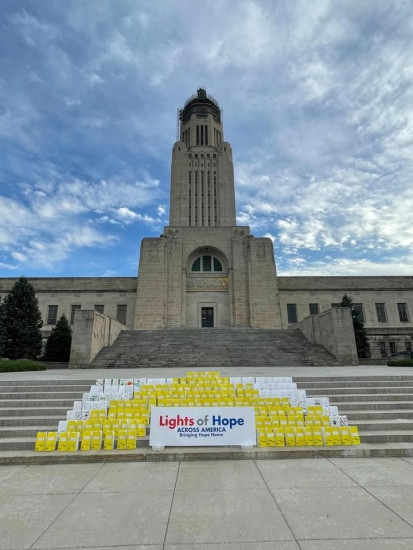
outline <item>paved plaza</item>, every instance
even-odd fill
[[[154,550],[382,550],[413,549],[413,458],[317,458],[311,459],[170,461],[156,462],[126,462],[36,465],[0,465],[0,550],[91,548],[95,549]],[[241,370],[244,376],[280,376],[413,375],[413,368],[392,368],[377,365],[364,367],[270,368]],[[2,380],[62,380],[144,376],[159,377],[171,375],[168,369],[91,370],[87,369],[2,374]],[[221,369],[221,375],[238,375],[237,369]],[[174,369],[174,376],[186,375],[185,369]]]
[[[413,367],[389,367],[385,365],[333,366],[322,366],[312,367],[296,365],[298,366],[272,367],[245,367],[241,369],[236,367],[225,367],[209,370],[219,370],[221,376],[257,376],[280,377],[284,376],[299,377],[379,376],[413,376]],[[99,378],[140,378],[144,377],[159,378],[174,376],[179,377],[186,376],[188,370],[195,371],[204,371],[209,369],[195,367],[187,368],[121,368],[113,369],[109,368],[63,369],[49,369],[44,371],[30,372],[17,372],[1,373],[1,380],[6,380],[25,382],[33,380],[43,381],[52,380],[95,380]]]
[[[138,550],[377,550],[413,549],[413,459],[384,458],[380,459],[319,459],[136,463],[125,463],[12,466],[0,466],[0,548],[4,550],[80,548]]]

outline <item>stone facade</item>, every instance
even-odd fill
[[[368,334],[371,352],[373,358],[385,357],[394,351],[401,351],[413,349],[413,277],[406,276],[372,277],[352,276],[354,277],[278,277],[278,282],[282,322],[283,327],[290,325],[293,320],[290,316],[290,323],[287,312],[294,313],[294,307],[299,322],[310,314],[310,304],[318,306],[318,312],[324,312],[340,302],[344,294],[352,298],[353,302],[361,313],[361,319],[365,324]]]
[[[220,109],[216,101],[200,88],[195,95],[188,99],[180,113],[180,140],[174,145],[172,154],[170,212],[170,223],[159,239],[143,239],[141,247],[134,329],[152,329],[211,326],[220,328],[231,327],[280,328],[281,322],[277,300],[277,279],[271,239],[251,237],[249,227],[237,227],[235,221],[235,193],[231,145],[224,141]]]
[[[76,309],[87,310],[97,310],[101,313],[116,320],[121,316],[121,321],[125,320],[127,326],[133,328],[136,298],[136,277],[112,277],[92,278],[81,277],[77,278],[33,278],[29,279],[35,290],[44,325],[41,332],[47,337],[56,323],[48,323],[48,320],[58,319],[64,313],[69,321],[73,324]],[[12,278],[0,278],[0,290],[3,296],[10,291],[16,279]]]
[[[201,89],[185,103],[180,113],[180,140],[173,146],[171,173],[170,223],[159,238],[147,238],[142,241],[138,277],[102,278],[30,278],[35,289],[44,323],[43,332],[46,337],[63,312],[72,323],[78,309],[98,312],[119,322],[128,328],[136,330],[210,326],[222,327],[287,328],[304,320],[302,327],[315,327],[309,316],[331,310],[346,294],[352,298],[368,331],[372,356],[376,358],[413,347],[413,277],[277,277],[271,239],[251,237],[249,227],[237,227],[235,220],[235,196],[231,146],[224,139],[220,108],[215,100]],[[2,278],[0,282],[0,292],[4,294],[10,290],[16,279]],[[322,331],[323,322],[330,317],[323,315],[318,330]],[[103,320],[93,317],[95,325]]]

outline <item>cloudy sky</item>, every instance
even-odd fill
[[[234,155],[238,224],[251,226],[253,235],[273,237],[278,271],[281,275],[413,274],[413,5],[411,1],[338,0],[219,0],[215,2],[156,0],[1,0],[0,13],[0,276],[135,276],[142,237],[159,235],[168,223],[171,148],[176,138],[176,111],[201,84],[218,100],[224,112],[225,139],[231,143]]]

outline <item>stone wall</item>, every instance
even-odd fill
[[[93,360],[102,348],[108,346],[112,345],[122,330],[127,330],[126,326],[107,316],[100,314],[93,310],[78,310],[75,314],[75,320],[73,330],[69,368],[78,368],[87,367]]]
[[[268,238],[257,238],[251,237],[249,240],[249,261],[247,277],[248,281],[249,291],[250,325],[253,328],[259,328],[268,329],[281,328],[281,321],[279,307],[277,300],[277,281],[272,240]]]
[[[53,305],[57,306],[57,319],[64,313],[70,322],[72,306],[79,306],[83,310],[93,310],[97,304],[104,307],[104,314],[116,320],[118,305],[127,305],[126,324],[129,329],[133,329],[136,298],[137,277],[57,277],[55,278],[27,278],[34,288],[39,304],[39,309],[43,319],[42,335],[46,338],[54,327],[54,324],[47,325],[49,306]],[[0,290],[3,295],[10,291],[17,279],[13,278],[0,278]]]
[[[294,328],[299,328],[310,342],[322,345],[326,349],[340,361],[343,365],[358,365],[358,359],[351,312],[350,308],[343,308],[333,308],[320,314],[307,317],[301,321],[293,325]]]

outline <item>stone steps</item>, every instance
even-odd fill
[[[241,328],[233,329],[181,329],[168,329],[156,331],[122,331],[113,345],[102,350],[91,364],[92,368],[110,368],[183,367],[189,369],[196,367],[212,370],[219,370],[225,367],[233,366],[238,368],[258,366],[290,366],[300,364],[304,366],[323,366],[339,364],[323,347],[309,343],[299,330],[261,330]]]
[[[305,391],[308,396],[318,396],[321,390],[326,391],[333,399],[335,395],[349,395],[356,398],[360,395],[368,394],[373,396],[377,394],[383,395],[390,394],[392,395],[409,394],[413,395],[413,386],[397,387],[391,387],[389,388],[381,386],[373,387],[375,386],[366,387],[362,384],[357,387],[349,387],[311,388]]]
[[[404,411],[400,410],[396,410],[392,410],[384,411],[383,410],[377,411],[360,412],[348,411],[344,410],[340,412],[345,415],[346,415],[351,423],[358,425],[361,421],[372,420],[382,420],[382,421],[398,419],[406,419],[408,420],[413,419],[413,409],[408,409]]]
[[[4,417],[17,417],[38,415],[49,416],[58,415],[61,420],[66,414],[66,411],[72,407],[49,407],[45,408],[37,407],[27,407],[23,408],[19,407],[13,408],[2,408],[0,404],[0,419]]]
[[[0,428],[4,426],[12,427],[13,426],[39,426],[43,427],[47,424],[56,427],[58,424],[59,420],[62,420],[62,415],[56,416],[51,415],[49,416],[24,416],[0,417]]]
[[[362,445],[355,447],[319,447],[288,449],[254,449],[252,453],[231,448],[227,450],[228,456],[243,458],[254,455],[263,457],[320,456],[413,456],[413,392],[409,388],[413,377],[376,377],[372,376],[356,377],[339,375],[328,380],[324,377],[295,377],[298,387],[306,389],[308,395],[328,396],[332,405],[338,405],[339,413],[348,415],[349,422],[359,427]],[[35,437],[38,431],[56,431],[59,420],[65,419],[66,411],[72,407],[74,400],[81,399],[83,392],[96,380],[56,381],[48,381],[44,383],[10,382],[1,385],[0,414],[0,463],[25,461],[33,463],[40,461],[40,455],[47,461],[79,461],[101,459],[107,455],[104,451],[85,453],[33,453]],[[136,451],[113,451],[110,455],[110,460],[131,460],[134,455],[139,460],[169,459],[172,455],[204,458],[222,456],[223,449],[188,448],[177,450],[169,449],[163,454],[153,455],[151,450],[147,448],[148,441],[139,443],[144,446]],[[311,392],[306,387],[307,381],[312,383]],[[67,399],[67,393],[76,397]],[[34,395],[44,397],[33,400]],[[362,393],[356,393],[356,389],[362,389]],[[27,391],[28,386],[36,391]],[[243,374],[238,371],[234,375]]]

